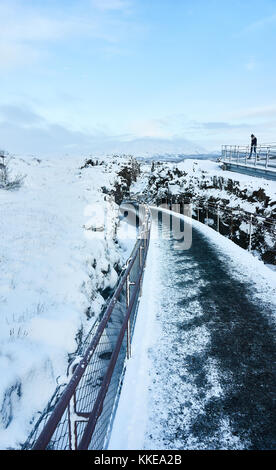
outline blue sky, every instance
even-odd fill
[[[19,153],[72,153],[92,151],[96,147],[104,150],[107,142],[131,141],[135,139],[151,139],[190,140],[210,151],[226,143],[247,144],[253,131],[261,142],[276,141],[276,62],[275,58],[276,30],[276,0],[115,0],[0,0],[0,148]]]

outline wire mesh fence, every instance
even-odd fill
[[[134,330],[139,298],[149,243],[151,222],[149,210],[144,207],[142,227],[134,248],[122,274],[116,289],[101,319],[96,320],[88,336],[82,345],[75,360],[71,363],[68,373],[68,383],[58,388],[40,418],[35,424],[32,432],[22,449],[47,450],[76,450],[91,449],[100,450],[106,448],[108,441],[119,395],[125,368],[126,360],[131,354],[131,342]]]
[[[126,360],[131,354],[131,340],[133,335],[139,298],[149,242],[151,221],[149,211],[145,209],[143,228],[122,274],[117,287],[102,317],[96,320],[89,334],[79,349],[77,356],[71,364],[68,373],[68,383],[58,387],[54,395],[36,423],[28,440],[24,445],[23,449],[81,450],[86,449],[101,450],[107,447],[124,374]],[[276,265],[276,247],[275,242],[276,214],[269,218],[257,213],[253,214],[238,208],[232,208],[219,202],[203,199],[189,199],[179,195],[156,200],[156,206],[166,204],[168,209],[184,214],[184,207],[190,205],[193,218],[211,227],[245,249],[261,257],[267,263]],[[270,248],[262,252],[260,247],[270,238]]]

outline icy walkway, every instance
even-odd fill
[[[275,449],[276,434],[274,413],[276,383],[275,364],[275,342],[273,336],[273,323],[275,319],[275,274],[248,253],[201,224],[194,222],[192,248],[187,251],[178,251],[173,248],[173,240],[153,237],[148,258],[143,294],[138,317],[133,346],[133,356],[129,362],[109,447],[112,449]]]

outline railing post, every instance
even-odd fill
[[[220,216],[219,207],[219,203],[217,206],[217,231],[220,232]]]
[[[127,327],[127,359],[130,359],[131,355],[131,315],[130,315],[128,320]],[[126,280],[126,310],[128,310],[130,303],[130,288],[136,284],[135,282],[131,282],[130,279],[130,273],[129,273]]]
[[[141,240],[141,243],[139,251],[139,267],[141,268],[143,264],[143,253],[145,250],[146,245],[147,241],[148,231],[148,226],[146,229],[146,239],[144,236],[143,241],[143,245]],[[143,280],[141,277],[140,283],[139,298],[142,296],[142,288]]]
[[[266,163],[265,167],[268,168],[269,164],[270,149],[269,147],[267,150],[266,159]]]
[[[69,402],[67,409],[68,417],[68,434],[69,446],[69,450],[77,450],[78,444],[78,440],[77,423],[87,423],[90,415],[89,413],[78,413],[77,408],[77,406],[76,391],[75,391]]]
[[[144,247],[141,243],[139,250],[139,263],[140,267],[142,267],[143,259],[143,253]]]
[[[245,165],[247,165],[247,159],[248,157],[249,149],[250,148],[246,147],[245,160]]]
[[[130,333],[131,335],[130,328],[130,316],[128,321],[127,328],[127,359],[130,359],[131,355],[131,342]],[[126,282],[126,309],[128,309],[130,300],[130,277],[128,274]]]

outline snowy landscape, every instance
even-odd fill
[[[157,463],[182,463],[182,451],[276,450],[275,406],[276,374],[275,364],[276,288],[276,27],[276,0],[177,0],[0,0],[0,451],[21,451],[17,455],[38,455],[36,451],[93,451],[102,453],[99,462],[88,454],[89,464],[119,464],[122,468],[142,463],[138,458],[123,460],[128,451],[156,452]],[[169,451],[173,460],[164,462]]]
[[[41,411],[49,400],[57,385],[59,377],[66,375],[69,355],[75,352],[79,343],[87,334],[94,320],[104,305],[105,292],[115,287],[119,271],[126,259],[131,241],[127,241],[127,233],[122,234],[122,242],[118,244],[118,208],[113,199],[102,193],[102,187],[108,190],[113,189],[120,166],[125,160],[106,159],[101,165],[80,169],[85,160],[68,159],[57,162],[53,160],[40,161],[33,158],[12,158],[10,164],[12,173],[24,175],[24,181],[21,188],[15,191],[0,189],[1,221],[1,285],[1,415],[1,448],[16,447],[26,439],[34,413]]]
[[[257,178],[250,178],[222,170],[218,162],[205,160],[185,159],[181,163],[135,161],[133,157],[121,156],[107,156],[84,159],[69,158],[60,160],[14,157],[9,159],[10,178],[22,175],[21,186],[13,190],[1,188],[1,242],[0,246],[1,274],[1,400],[1,449],[20,448],[27,438],[38,415],[45,407],[60,382],[64,381],[69,363],[104,307],[108,294],[116,285],[120,271],[134,245],[136,235],[133,227],[120,223],[119,205],[125,197],[142,198],[154,207],[160,196],[192,193],[192,197],[218,198],[227,202],[230,207],[238,207],[253,213],[257,212],[267,217],[275,217],[275,183]],[[146,406],[149,368],[147,356],[159,331],[156,321],[160,307],[159,289],[162,284],[162,268],[168,264],[156,252],[157,241],[153,231],[150,259],[146,272],[145,287],[134,340],[134,355],[127,368],[126,387],[123,391],[111,443],[112,447],[122,449],[125,442],[128,448],[147,445],[143,439],[144,425],[132,420],[147,421]],[[255,257],[200,222],[193,221],[229,259],[229,270],[239,277],[244,271],[257,299],[275,304],[276,272],[261,261],[261,254],[256,250]],[[196,341],[206,341],[202,330],[193,346],[186,345],[184,354],[189,354],[191,346],[199,351],[201,347]],[[132,400],[134,408],[127,411],[123,404],[133,393],[134,381],[137,399]],[[210,366],[210,375],[210,383],[219,390],[214,365]],[[148,325],[147,330],[156,333],[143,336],[144,320]],[[137,440],[133,441],[128,426],[133,426]],[[227,424],[223,436],[232,435]],[[267,237],[265,243],[275,244],[275,239]],[[137,384],[135,379],[138,366],[141,370]],[[230,447],[235,448],[235,440],[229,437]],[[188,447],[197,446],[191,437]],[[121,434],[121,429],[127,429],[128,437]],[[201,315],[196,301],[193,308]],[[220,182],[220,187],[210,183],[215,180]],[[143,320],[147,310],[152,315]],[[159,437],[159,445],[161,449],[164,441]],[[137,418],[127,415],[135,412]],[[237,447],[244,445],[237,440]],[[240,230],[248,230],[241,225]]]

